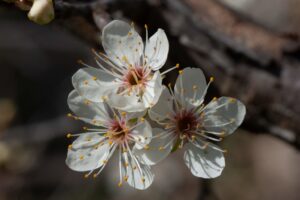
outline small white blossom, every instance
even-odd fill
[[[152,140],[149,146],[154,150],[139,152],[139,157],[143,158],[144,160],[154,162],[162,157],[157,157],[159,151],[164,152],[165,156],[174,148],[181,148],[184,146],[185,150],[184,159],[187,166],[195,176],[205,178],[213,178],[219,176],[225,166],[224,151],[214,143],[221,141],[223,137],[232,134],[242,122],[246,112],[245,106],[238,100],[228,97],[215,98],[205,106],[203,103],[208,87],[213,79],[207,84],[204,76],[201,70],[196,68],[185,68],[180,74],[175,84],[174,93],[170,90],[164,87],[162,94],[157,104],[149,110],[149,117],[165,128],[157,131],[156,138]]]
[[[106,54],[98,53],[95,52],[97,65],[98,64],[99,68],[94,68],[83,63],[86,67],[79,70],[75,73],[72,79],[73,85],[78,92],[87,99],[94,102],[102,102],[104,98],[108,98],[111,105],[116,108],[130,112],[142,111],[156,104],[162,91],[162,78],[159,69],[165,64],[169,49],[169,44],[165,33],[161,28],[151,37],[148,39],[147,25],[146,28],[146,40],[144,44],[139,34],[135,31],[134,26],[118,20],[114,20],[105,26],[102,33],[102,44]]]
[[[79,134],[68,134],[67,137],[79,136],[71,145],[69,145],[66,163],[72,170],[82,172],[86,171],[88,172],[85,177],[92,175],[96,178],[104,168],[112,155],[117,151],[119,158],[119,169],[120,179],[119,186],[126,182],[131,186],[137,189],[143,190],[149,187],[153,181],[154,176],[151,171],[149,166],[141,158],[136,156],[140,150],[147,149],[152,137],[152,130],[150,124],[142,117],[146,112],[134,113],[125,113],[111,107],[105,102],[92,102],[80,96],[76,90],[74,90],[69,94],[68,101],[69,107],[76,115],[69,114],[69,116],[74,118],[79,119],[96,127],[97,128],[84,128],[86,132]]]

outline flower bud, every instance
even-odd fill
[[[28,18],[32,21],[38,24],[46,24],[53,20],[55,16],[54,11],[52,0],[34,0],[33,3],[33,4],[28,14]]]

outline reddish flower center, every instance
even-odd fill
[[[113,121],[110,129],[108,132],[109,136],[112,140],[116,142],[120,142],[125,140],[129,132],[128,128],[126,126],[125,122]]]
[[[145,75],[143,69],[141,67],[137,67],[134,69],[130,69],[126,77],[126,80],[125,81],[131,86],[135,86],[141,84],[139,83],[143,83],[144,77]]]
[[[193,130],[194,132],[197,128],[197,123],[198,125],[197,118],[192,111],[182,111],[174,118],[176,122],[176,132],[179,134],[183,134],[187,136],[189,136],[193,135]]]

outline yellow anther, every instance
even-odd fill
[[[91,141],[91,139],[92,138],[88,137],[87,136],[86,141]]]
[[[97,174],[93,174],[93,178],[96,178],[97,176]]]
[[[84,156],[82,155],[78,158],[81,160],[85,159],[84,158]]]
[[[232,98],[231,99],[230,97],[229,102],[232,103],[236,102],[236,99]]]
[[[145,182],[145,178],[143,176],[141,180],[144,184]]]
[[[123,149],[122,152],[125,153],[129,151],[127,149]]]
[[[220,137],[224,137],[226,134],[225,130],[224,132],[223,130],[220,134]]]
[[[87,130],[88,128],[84,126],[82,128],[83,130]]]
[[[183,70],[179,70],[178,72],[181,76],[183,74]]]
[[[85,174],[84,177],[84,178],[88,178],[89,176],[89,174]]]
[[[128,181],[128,176],[124,176],[124,181],[128,182],[126,181]]]
[[[161,151],[165,149],[164,147],[159,147],[159,151]]]
[[[69,132],[66,136],[67,138],[71,138],[72,136],[71,132],[70,134]]]
[[[95,144],[94,149],[98,149],[98,145],[96,145]]]
[[[84,102],[86,105],[90,105],[90,101],[89,100],[85,100]]]
[[[124,127],[126,128],[123,128],[124,133],[128,133],[129,132],[129,128],[128,127]]]
[[[124,164],[126,168],[129,164],[127,162],[124,163]]]
[[[149,145],[147,145],[143,148],[146,150],[149,150],[150,149]]]
[[[228,150],[224,149],[223,152],[225,154],[229,153],[228,152]]]
[[[73,116],[70,112],[69,114],[68,112],[67,117],[73,117]]]
[[[214,81],[214,77],[210,77],[210,82],[213,82]]]
[[[122,186],[122,182],[119,182],[118,185],[118,187],[121,187]]]
[[[193,85],[193,90],[196,90],[197,89],[197,85]]]
[[[94,81],[97,80],[97,77],[93,76],[92,78]]]
[[[72,148],[72,144],[70,144],[69,146],[68,144],[68,149],[71,149]]]
[[[180,66],[180,64],[178,63],[174,66],[177,68],[181,67]]]
[[[196,137],[197,136],[193,135],[191,137],[193,142],[196,138]]]
[[[142,122],[146,121],[145,120],[145,118],[141,117],[140,120]]]
[[[132,32],[128,32],[128,36],[131,36],[132,34]]]
[[[217,99],[217,97],[213,97],[212,101],[216,101]]]
[[[110,140],[109,143],[110,147],[113,143],[113,141]]]
[[[127,113],[125,112],[121,112],[121,114],[124,118],[125,117]]]
[[[101,96],[101,98],[103,101],[107,101],[108,97],[106,96]]]
[[[145,29],[149,29],[148,28],[147,24],[144,25]]]
[[[107,163],[107,160],[103,160],[102,163],[105,164]]]

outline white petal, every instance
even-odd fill
[[[102,102],[103,100],[103,96],[105,96],[111,93],[117,89],[119,85],[115,81],[114,83],[115,79],[116,78],[111,75],[101,71],[99,69],[93,68],[84,68],[80,69],[73,75],[72,80],[73,85],[80,95],[84,96],[87,99],[96,102]]]
[[[164,31],[165,30],[159,29],[158,30],[154,35],[150,37],[149,42],[146,46],[145,49],[145,54],[148,67],[149,66],[155,71],[160,69],[165,63],[168,55],[169,49],[169,43],[166,35]]]
[[[127,112],[127,118],[128,120],[135,119],[140,117],[144,117],[147,113],[147,110],[143,110],[145,111],[137,112]]]
[[[173,147],[173,145],[170,145],[165,148],[162,150],[160,150],[160,147],[164,147],[170,140],[172,136],[171,134],[170,136],[164,137],[159,137],[152,139],[150,143],[149,144],[149,149],[140,149],[134,148],[133,150],[133,154],[138,158],[141,163],[148,165],[152,165],[156,164],[164,159],[168,156],[171,151]],[[153,136],[155,136],[162,133],[165,130],[158,128],[152,128]]]
[[[100,143],[104,138],[96,134],[88,133],[79,137],[73,142],[72,147],[68,150],[66,162],[67,166],[71,169],[75,171],[88,171],[96,169],[103,165],[103,161],[107,159],[109,154],[109,148],[110,150],[109,144],[105,144],[101,146],[99,145],[96,149],[96,145]]]
[[[124,166],[122,166],[122,169],[124,175],[125,173],[128,177],[127,183],[132,187],[136,189],[143,190],[147,189],[152,183],[154,179],[154,175],[151,171],[150,167],[145,165],[140,165],[140,170],[137,166],[137,164],[133,159],[125,170]]]
[[[222,152],[219,151],[209,146],[205,149],[204,150],[197,147],[190,143],[185,146],[186,150],[184,154],[184,159],[187,166],[191,171],[194,176],[204,178],[214,178],[220,176],[225,166],[225,160]]]
[[[126,60],[132,65],[140,65],[140,59],[143,53],[143,42],[139,34],[135,31],[133,27],[126,23],[118,20],[114,20],[105,26],[102,33],[102,44],[104,49],[108,56],[115,64],[120,65],[127,65]]]
[[[69,107],[75,114],[75,115],[79,117],[79,119],[91,124],[95,125],[99,125],[104,124],[108,121],[110,120],[110,114],[107,110],[105,103],[97,102],[99,103],[92,102],[85,99],[81,96],[80,97],[78,93],[76,90],[72,90],[74,91],[71,91],[68,97],[68,103]]]
[[[128,94],[123,95],[119,95],[115,93],[111,94],[109,97],[109,103],[112,107],[128,112],[142,112],[146,110],[146,108],[143,103],[138,99],[140,99],[137,95],[132,92],[131,95],[126,95]]]
[[[154,106],[150,108],[148,113],[150,118],[155,121],[159,121],[164,120],[167,116],[167,115],[172,113],[173,101],[173,99],[168,89],[164,86],[163,87],[162,93],[158,101]]]
[[[204,113],[204,128],[209,131],[219,132],[223,132],[227,135],[232,133],[240,126],[244,119],[246,113],[246,109],[243,103],[242,104],[239,100],[228,97],[222,97],[220,98],[212,101],[205,107],[203,111]]]
[[[201,69],[197,68],[185,68],[182,73],[177,79],[174,89],[175,96],[179,102],[183,104],[187,103],[193,106],[198,106],[202,104],[206,91],[207,85],[205,77]]]
[[[145,120],[144,122],[137,122],[140,123],[137,127],[132,130],[132,133],[134,136],[138,141],[135,145],[135,146],[137,149],[141,149],[145,147],[146,145],[150,143],[152,135],[152,129],[149,123]]]
[[[161,75],[159,71],[155,72],[151,80],[147,82],[147,86],[145,87],[145,91],[142,98],[143,100],[144,105],[148,108],[156,104],[162,92],[163,87],[162,84],[162,79]]]

